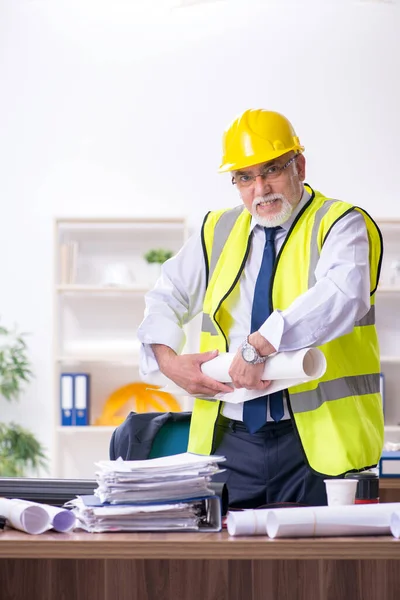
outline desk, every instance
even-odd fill
[[[10,530],[0,534],[0,600],[299,600],[397,600],[400,596],[400,540],[389,537],[270,540],[264,537],[230,538],[226,532],[210,534],[90,534],[78,532],[70,534],[51,533],[33,536]]]
[[[380,502],[400,502],[400,478],[381,478],[379,484]]]

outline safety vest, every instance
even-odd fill
[[[369,238],[370,286],[371,307],[366,315],[356,323],[352,331],[319,347],[326,357],[327,368],[323,378],[288,388],[288,407],[308,465],[317,473],[335,476],[377,465],[383,446],[383,414],[380,390],[380,369],[379,348],[375,324],[375,292],[378,284],[383,251],[381,234],[376,224],[364,210],[341,201],[330,199],[306,186],[311,197],[294,221],[277,256],[269,292],[271,309],[284,310],[299,296],[315,284],[315,271],[323,245],[334,224],[353,209],[359,211],[364,217]],[[208,283],[203,306],[203,318],[200,345],[201,352],[217,349],[223,353],[228,351],[228,336],[233,321],[227,307],[227,298],[238,290],[239,280],[248,256],[251,242],[250,228],[251,214],[241,206],[236,208],[208,213],[203,223],[202,238]],[[215,426],[221,403],[196,399],[192,416],[188,450],[195,453],[208,454],[214,452],[213,442]]]

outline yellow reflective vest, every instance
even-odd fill
[[[383,444],[383,415],[380,391],[380,369],[379,348],[375,324],[375,293],[379,278],[383,250],[381,234],[376,224],[364,210],[341,201],[330,199],[306,186],[312,197],[299,213],[291,227],[277,257],[270,292],[271,309],[284,310],[299,296],[315,284],[315,269],[324,243],[333,225],[350,211],[358,210],[365,219],[369,239],[370,283],[371,307],[367,314],[356,323],[353,331],[319,347],[326,357],[327,368],[323,378],[288,388],[288,407],[303,449],[306,461],[315,472],[333,476],[374,466],[379,462]],[[251,215],[244,207],[240,207],[208,213],[203,224],[202,236],[208,283],[203,306],[203,318],[200,345],[200,352],[216,349],[222,352],[228,352],[228,337],[232,322],[227,306],[227,298],[236,291],[250,249],[251,237],[250,233]],[[215,450],[213,443],[215,426],[221,403],[196,399],[192,416],[188,450],[195,453],[210,454]]]

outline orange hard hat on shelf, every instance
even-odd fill
[[[272,160],[291,151],[303,152],[304,148],[301,144],[289,120],[279,113],[262,109],[249,109],[233,121],[224,132],[223,139],[223,155],[222,162],[219,168],[219,173],[241,169]]]

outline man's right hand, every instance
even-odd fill
[[[184,389],[191,395],[199,395],[212,397],[220,393],[228,393],[233,391],[233,387],[217,381],[205,375],[201,370],[201,365],[206,362],[218,356],[218,350],[211,351],[202,353],[178,355],[168,347],[156,344],[151,345],[162,373],[180,387]]]

